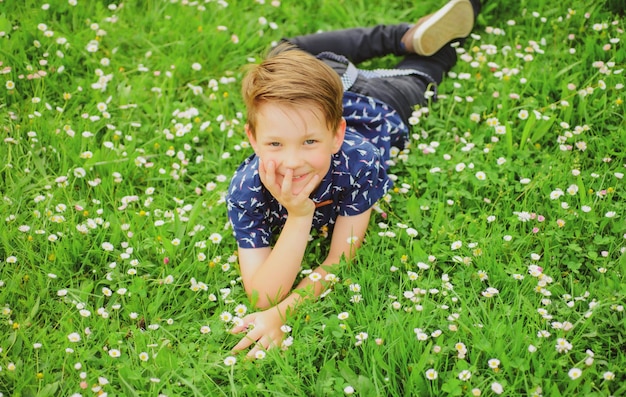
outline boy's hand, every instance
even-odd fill
[[[282,181],[282,186],[277,180],[277,172],[275,163],[271,160],[266,164],[259,159],[259,173],[262,183],[287,211],[290,216],[307,216],[312,214],[315,209],[315,204],[309,197],[319,183],[319,177],[317,174],[309,175],[306,180],[302,182],[304,185],[300,191],[294,194],[293,189],[293,169],[287,169]]]
[[[247,357],[256,358],[257,351],[267,350],[273,347],[280,346],[285,334],[281,330],[283,323],[279,312],[275,306],[267,310],[250,314],[244,317],[241,325],[232,329],[231,333],[235,334],[247,331],[247,333],[233,349],[233,351],[240,351],[245,349],[255,343],[254,347],[248,352]]]

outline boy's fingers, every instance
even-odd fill
[[[258,172],[260,179],[263,184],[263,185],[267,186],[266,172],[266,168],[262,162],[260,161],[259,163]]]
[[[310,195],[315,189],[319,183],[319,177],[316,173],[309,178],[309,180],[305,186],[300,193],[300,195],[304,194],[307,197],[311,196]]]
[[[256,358],[256,355],[258,351],[266,351],[276,346],[276,345],[270,337],[265,336],[260,339],[259,340],[252,349],[248,352],[247,357],[252,358]]]
[[[256,342],[256,338],[252,335],[254,333],[250,332],[239,341],[239,343],[232,348],[232,351],[238,351],[243,350],[250,346],[254,343]]]
[[[283,178],[283,181],[281,189],[281,193],[286,194],[291,194],[292,189],[293,171],[292,169],[287,169],[285,174]]]
[[[262,350],[264,350],[259,347],[259,344],[257,344],[248,352],[246,356],[249,358],[256,358],[256,356],[257,352]]]
[[[231,329],[230,332],[232,334],[236,334],[241,332],[245,330],[248,327],[244,324],[243,324],[236,326]]]
[[[265,165],[262,159],[259,156],[259,162],[258,160],[259,167],[258,165],[259,173],[265,172]]]
[[[269,188],[274,186],[276,180],[275,173],[275,165],[273,161],[269,161],[267,164],[261,163],[263,168],[259,167],[259,173],[261,177],[263,183]]]
[[[240,325],[233,327],[230,331],[230,333],[235,334],[248,330],[252,330],[254,326],[255,315],[254,313],[252,314],[244,317]],[[252,325],[252,328],[249,327]]]

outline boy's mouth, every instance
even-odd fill
[[[295,181],[303,180],[308,174],[304,174],[297,176],[293,176],[292,180]]]
[[[298,176],[294,175],[292,177],[292,182],[298,182],[305,179],[309,174],[310,173],[303,173],[305,174],[296,175]]]

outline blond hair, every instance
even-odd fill
[[[255,136],[258,110],[263,103],[270,102],[299,107],[306,106],[318,111],[325,120],[326,124],[331,131],[337,131],[342,115],[343,107],[342,103],[343,87],[338,74],[330,67],[310,54],[289,43],[282,43],[273,49],[261,63],[250,66],[242,82],[242,94],[247,110],[247,121],[251,134]]]

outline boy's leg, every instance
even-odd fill
[[[442,80],[444,75],[456,64],[457,58],[456,50],[451,44],[455,42],[462,44],[471,32],[475,20],[481,8],[481,0],[451,0],[443,7],[433,14],[426,16],[425,23],[421,20],[407,31],[403,38],[404,46],[412,46],[406,42],[418,43],[418,48],[411,47],[409,52],[395,67],[399,69],[416,69],[430,76],[438,85]],[[428,48],[428,54],[415,53]],[[449,26],[462,27],[458,29],[449,29]]]
[[[460,39],[468,35],[473,25],[473,20],[458,25],[457,21],[460,16],[473,12],[474,17],[481,9],[481,0],[451,0],[435,13],[425,16],[412,26],[405,23],[393,25],[382,25],[366,28],[357,28],[345,29],[299,36],[285,40],[294,44],[298,47],[314,55],[327,51],[342,55],[356,64],[372,58],[390,55],[404,55],[408,53],[415,53],[417,49],[421,55],[431,55],[454,39]]]
[[[369,79],[358,79],[354,86],[351,90],[367,95],[375,97],[387,103],[395,108],[406,122],[411,114],[415,105],[423,105],[428,102],[424,95],[429,84],[434,83],[439,84],[443,79],[444,74],[454,66],[457,60],[456,49],[447,41],[440,49],[430,56],[419,55],[415,53],[406,54],[400,63],[395,66],[396,69],[409,69],[416,70],[429,76],[429,79],[415,75],[377,78]],[[465,13],[454,13],[455,17],[451,18],[446,14],[439,13],[432,14],[431,26],[437,27],[437,23],[443,18],[448,23],[459,25],[470,23],[472,26],[480,7],[480,0],[471,0],[471,8],[464,8]]]
[[[314,55],[328,51],[344,56],[354,63],[358,63],[368,59],[389,54],[404,55],[403,60],[396,65],[396,69],[414,69],[426,74],[432,78],[428,79],[415,75],[366,79],[360,76],[350,90],[382,100],[397,110],[406,123],[415,105],[427,103],[424,93],[431,82],[438,84],[442,81],[444,74],[452,68],[457,60],[456,50],[447,42],[431,56],[425,56],[414,53],[409,53],[402,39],[412,27],[406,23],[397,25],[381,25],[371,28],[359,28],[319,33],[297,37],[287,40],[300,48]],[[467,20],[472,25],[480,9],[480,0],[451,0],[452,5],[461,1],[472,4],[470,8],[463,6],[464,13],[454,12],[451,19],[449,13],[437,11],[430,18],[428,33],[440,26],[442,18],[446,23],[457,24],[467,24]],[[345,70],[345,65],[326,61],[341,75]],[[448,36],[450,41],[458,38]]]
[[[429,56],[434,54],[449,43],[455,40],[463,39],[469,35],[473,27],[474,20],[481,8],[480,0],[451,0],[434,13],[424,16],[406,32],[402,39],[402,43],[409,53],[416,53],[420,55]],[[468,15],[473,15],[474,18],[467,18]]]
[[[391,54],[398,55],[405,55],[406,51],[402,43],[402,38],[409,29],[409,24],[399,24],[397,25],[380,25],[368,28],[355,28],[317,33],[287,39],[287,41],[314,55],[327,51],[344,56],[353,63],[357,64],[366,60]]]
[[[408,121],[414,109],[414,106],[418,104],[423,105],[427,103],[425,96],[429,84],[423,79],[416,75],[409,75],[407,76],[402,76],[378,78],[364,78],[359,76],[349,91],[376,98],[390,106],[397,111],[405,124],[408,125]]]

